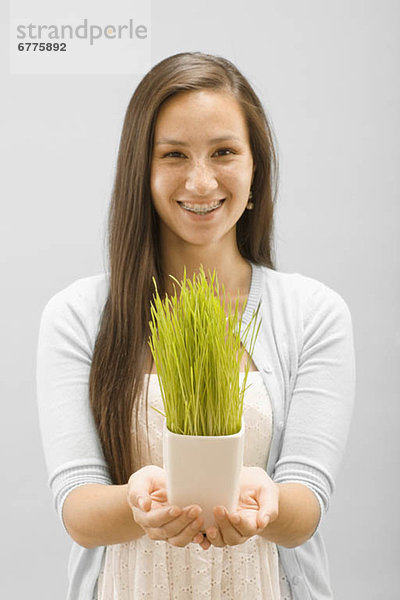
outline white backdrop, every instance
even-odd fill
[[[400,359],[399,288],[399,195],[400,133],[399,36],[400,4],[394,0],[304,0],[214,1],[153,0],[151,22],[151,64],[179,51],[198,50],[222,55],[234,61],[256,88],[271,119],[277,137],[281,170],[276,227],[277,269],[315,277],[339,292],[348,303],[353,317],[357,364],[357,393],[355,413],[347,452],[324,528],[336,599],[391,600],[398,598],[397,573],[399,558],[399,363]],[[76,279],[103,270],[104,223],[112,185],[120,132],[126,107],[139,79],[137,75],[10,75],[7,60],[7,15],[1,16],[1,183],[2,187],[1,252],[2,275],[1,346],[2,426],[1,445],[4,473],[1,498],[2,514],[2,594],[4,598],[53,600],[65,598],[69,541],[53,510],[41,446],[35,398],[35,356],[40,313],[50,296]]]

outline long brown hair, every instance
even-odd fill
[[[102,315],[94,350],[89,386],[90,403],[106,460],[114,483],[123,485],[141,464],[141,454],[136,434],[136,451],[131,452],[131,425],[134,420],[137,434],[137,418],[144,385],[150,315],[150,302],[154,293],[153,275],[160,293],[165,293],[159,244],[158,219],[151,198],[150,175],[154,130],[159,109],[165,100],[180,92],[211,88],[230,92],[240,104],[248,127],[252,154],[256,169],[252,186],[254,207],[252,211],[245,210],[236,227],[238,248],[244,258],[254,263],[274,268],[272,232],[273,228],[273,209],[277,191],[278,167],[272,132],[261,103],[249,83],[232,63],[224,58],[198,52],[186,52],[169,57],[154,66],[138,85],[128,105],[122,131],[109,217],[109,291]],[[147,388],[145,396],[145,414],[147,415]]]

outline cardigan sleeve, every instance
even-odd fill
[[[274,480],[281,483],[292,481],[303,483],[313,490],[321,506],[321,517],[328,510],[330,497],[334,490],[336,477],[342,460],[349,432],[355,395],[355,364],[352,321],[348,307],[341,296],[320,282],[307,298],[306,305],[303,309],[303,337],[298,360],[297,371],[288,411],[280,456],[276,464]]]
[[[92,354],[99,313],[97,309],[94,294],[86,295],[87,289],[82,290],[82,285],[77,282],[52,298],[43,311],[40,326],[37,353],[37,397],[42,443],[49,477],[48,482],[52,492],[56,510],[62,522],[62,510],[65,499],[71,490],[80,485],[91,483],[108,484],[112,483],[102,450],[89,404],[88,389]]]

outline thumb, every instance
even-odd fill
[[[150,510],[152,501],[150,497],[151,496],[145,495],[144,494],[137,497],[137,504],[139,508],[145,512],[147,512]]]
[[[139,492],[131,491],[129,494],[129,504],[131,508],[138,508],[143,511],[148,512],[146,511],[150,510],[152,500],[143,490],[137,491]]]
[[[148,493],[149,489],[145,481],[142,481],[133,475],[132,475],[128,483],[128,503],[131,508],[139,508],[139,509],[147,512],[150,509],[152,500]]]
[[[259,528],[264,529],[269,523],[274,521],[278,517],[279,509],[279,489],[276,483],[272,486],[268,486],[264,485],[260,488],[257,500],[258,500],[259,508],[257,515],[257,523]]]
[[[165,482],[166,476],[165,472],[162,468],[152,465],[148,465],[132,474],[128,483],[128,493],[131,506],[147,512],[151,508],[152,500],[151,494],[156,491],[165,486]]]

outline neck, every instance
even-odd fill
[[[223,285],[228,296],[242,300],[246,298],[249,292],[251,280],[251,266],[247,260],[242,257],[236,245],[223,248],[221,244],[203,246],[188,244],[183,241],[180,244],[163,248],[162,252],[163,260],[163,271],[167,294],[173,293],[173,283],[169,275],[173,275],[178,281],[182,280],[185,266],[187,278],[192,278],[194,274],[199,272],[200,263],[202,264],[207,275],[215,269],[221,292]]]

